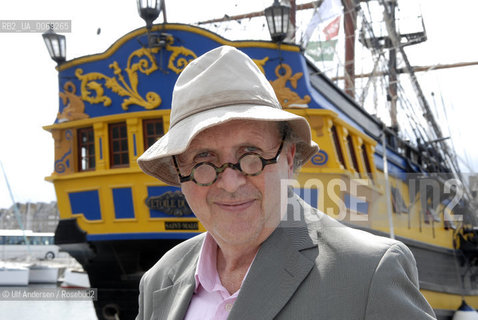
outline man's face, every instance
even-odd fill
[[[295,152],[295,145],[285,144],[276,164],[267,165],[261,174],[254,176],[246,176],[238,170],[228,168],[219,175],[215,183],[209,186],[200,186],[191,181],[183,183],[181,187],[190,207],[205,227],[215,239],[220,246],[258,246],[273,232],[280,220],[280,180],[291,178],[293,174],[293,159]],[[187,151],[178,156],[179,167],[182,175],[189,175],[193,166],[201,162],[210,162],[218,166],[227,163],[236,163],[242,154],[249,152],[257,153],[265,159],[273,158],[278,150],[281,142],[277,123],[256,121],[236,120],[204,130],[193,139]]]

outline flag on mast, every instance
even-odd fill
[[[339,29],[340,17],[343,11],[342,6],[341,0],[324,0],[314,13],[306,29],[302,38],[302,46],[306,47],[311,37],[316,29],[325,25],[327,26],[334,23],[334,26],[337,26],[337,34]],[[333,37],[330,37],[328,40]]]
[[[330,40],[338,35],[340,27],[341,16],[340,15],[333,19],[323,30],[324,35],[325,33],[325,39],[326,41]]]

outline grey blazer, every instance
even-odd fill
[[[245,280],[228,319],[234,320],[299,319],[347,320],[352,319],[383,320],[435,319],[434,312],[419,291],[416,265],[413,255],[405,245],[399,242],[347,227],[311,207],[298,197],[294,197],[289,208],[300,208],[300,221],[283,221],[279,226],[261,246]],[[205,234],[201,234],[178,245],[163,256],[141,279],[140,287],[138,320],[149,319],[184,319],[195,287],[194,275]]]

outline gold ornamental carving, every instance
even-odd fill
[[[311,101],[310,95],[306,95],[302,98],[295,92],[286,86],[288,81],[295,90],[297,87],[297,83],[299,79],[304,75],[301,71],[292,75],[292,69],[288,64],[282,63],[275,68],[275,73],[278,78],[276,80],[270,81],[273,88],[280,103],[283,108],[308,108],[307,104]],[[268,61],[270,57],[266,57],[262,59],[253,59],[254,62],[258,67],[263,74],[265,74],[264,66]]]
[[[193,51],[183,47],[177,47],[169,45],[165,46],[167,51],[171,51],[173,52],[169,59],[168,68],[173,71],[177,74],[181,73],[186,66],[193,60],[198,57],[196,55]]]
[[[57,116],[59,122],[63,122],[68,121],[84,119],[89,118],[89,115],[84,112],[85,108],[84,103],[81,98],[81,97],[76,95],[76,86],[70,80],[64,84],[64,92],[60,92],[59,95],[62,100],[64,106],[66,106]]]
[[[137,105],[149,110],[157,108],[161,103],[162,99],[158,93],[150,91],[143,98],[138,92],[138,72],[148,75],[159,69],[156,59],[154,55],[159,52],[162,48],[140,48],[132,53],[128,58],[126,67],[123,71],[116,60],[108,66],[113,70],[113,76],[108,76],[98,72],[92,72],[85,74],[82,68],[76,69],[75,74],[77,78],[81,81],[81,97],[83,100],[93,104],[102,103],[106,107],[110,106],[112,102],[111,98],[105,95],[104,86],[120,96],[125,98],[121,104],[122,110],[127,110],[131,104]],[[168,68],[178,74],[187,66],[187,64],[197,57],[195,53],[187,48],[172,46],[173,37],[170,37],[164,50],[173,52],[169,57]]]
[[[263,74],[265,74],[264,66],[269,59],[269,57],[266,57],[260,60],[258,59],[253,59],[253,61],[258,67]]]
[[[70,129],[52,129],[52,135],[55,141],[55,153],[54,172],[57,174],[74,173],[73,156],[73,150],[74,140],[73,131]]]
[[[287,82],[289,82],[293,89],[297,89],[297,81],[303,76],[303,72],[298,72],[293,75],[291,67],[288,64],[282,63],[275,68],[275,73],[278,78],[270,82],[283,108],[306,108],[308,103],[311,101],[311,97],[308,95],[306,95],[302,98],[295,92],[286,86]],[[281,73],[282,69],[284,72]]]

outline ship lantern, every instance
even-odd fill
[[[50,25],[50,29],[44,33],[42,35],[48,50],[51,58],[58,64],[65,62],[66,58],[66,40],[64,35],[60,35],[54,32],[52,27]]]
[[[145,20],[148,32],[150,32],[152,28],[152,25],[153,21],[157,19],[161,11],[162,7],[162,0],[137,0],[138,12],[142,19]]]
[[[265,14],[271,38],[275,42],[282,42],[286,38],[289,26],[290,17],[290,7],[279,3],[279,0],[275,0],[272,6],[265,9]]]

